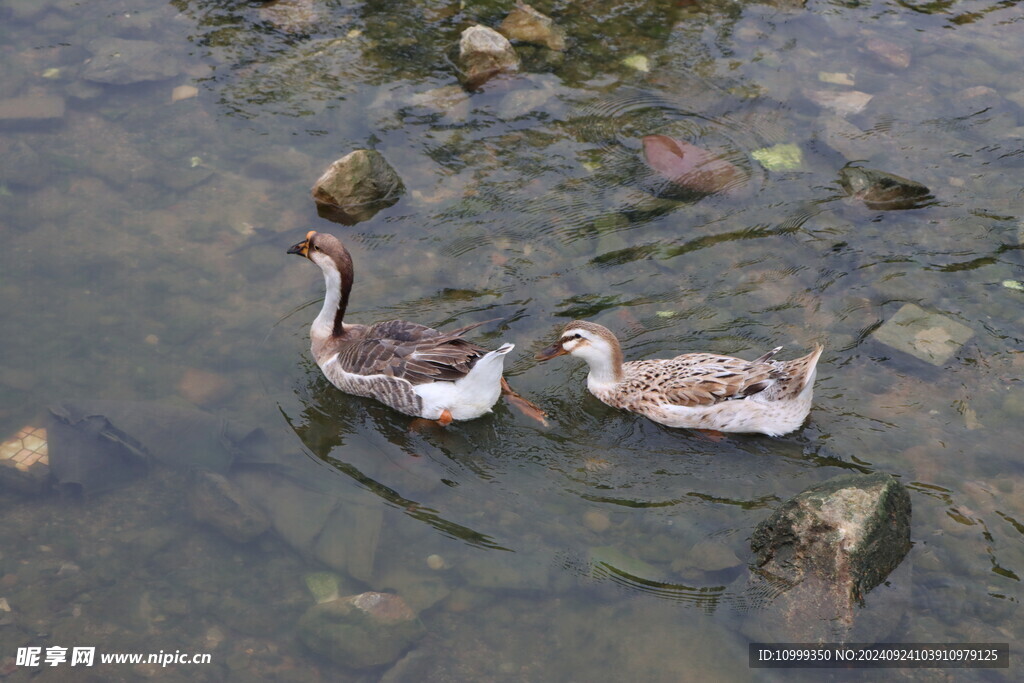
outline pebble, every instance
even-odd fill
[[[606,531],[611,525],[611,521],[607,513],[597,510],[589,510],[583,514],[583,524],[592,531],[599,533]]]
[[[177,101],[197,97],[199,92],[195,86],[188,85],[176,86],[172,91],[171,98],[172,103]]]
[[[856,114],[862,111],[872,99],[872,95],[857,90],[844,91],[816,90],[806,89],[802,93],[813,102],[824,108],[830,109],[842,115]]]
[[[852,74],[841,72],[825,72],[823,71],[818,73],[818,79],[823,82],[832,84],[852,86],[856,83]]]

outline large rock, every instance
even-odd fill
[[[356,150],[332,163],[317,181],[312,189],[312,195],[317,204],[319,214],[324,218],[348,225],[370,218],[381,209],[394,205],[406,189],[400,177],[379,152],[372,150]]]
[[[241,543],[248,542],[265,532],[271,526],[267,515],[247,499],[244,494],[223,475],[207,471],[194,474],[188,494],[189,509],[195,520],[212,526],[233,541]]]
[[[466,87],[471,90],[478,88],[493,77],[501,73],[513,73],[519,70],[519,59],[510,42],[498,32],[481,25],[475,25],[464,30],[461,35],[459,59]]]
[[[383,666],[397,661],[403,653],[426,633],[414,612],[399,595],[386,593],[368,592],[311,606],[299,621],[299,637],[309,649],[345,667],[359,669]]]
[[[853,166],[847,166],[840,170],[840,184],[851,197],[863,201],[866,206],[873,210],[895,210],[917,208],[932,198],[928,187],[915,181],[893,174],[878,170]]]
[[[880,583],[900,564],[910,547],[911,502],[906,489],[893,476],[883,473],[868,475],[842,475],[813,486],[787,501],[755,529],[750,543],[755,555],[755,573],[793,587],[810,579],[824,582],[835,596],[837,605],[851,605],[862,602],[865,594]]]
[[[499,31],[508,38],[512,40],[518,40],[543,45],[552,50],[559,51],[565,50],[566,45],[564,31],[554,23],[552,19],[530,6],[518,0],[512,11],[508,14],[499,27]]]
[[[165,51],[159,43],[141,40],[130,40],[115,38],[104,38],[92,41],[88,47],[93,56],[82,71],[82,78],[87,81],[117,85],[125,85],[139,82],[163,80],[176,76],[180,71],[180,65],[174,57]]]
[[[743,183],[745,179],[744,171],[713,153],[688,142],[663,135],[649,135],[642,138],[644,161],[665,184],[655,194],[669,197],[676,193],[709,194],[729,189]]]
[[[945,364],[974,334],[971,328],[957,321],[937,313],[927,311],[913,304],[907,303],[873,333],[872,337],[886,345],[937,366]]]

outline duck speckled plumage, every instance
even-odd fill
[[[404,320],[394,320],[367,325],[345,323],[344,318],[353,281],[352,258],[340,240],[329,234],[310,231],[305,240],[291,247],[287,252],[304,256],[320,267],[325,277],[326,293],[322,309],[310,328],[311,352],[326,378],[343,392],[376,399],[405,414],[447,423],[453,420],[469,420],[489,412],[501,395],[504,356],[514,348],[510,343],[492,351],[463,339],[462,335],[484,323],[477,323],[447,332]]]
[[[752,361],[707,353],[689,353],[672,358],[624,362],[620,345],[614,334],[604,326],[584,321],[575,321],[566,325],[557,343],[537,354],[537,359],[544,361],[565,353],[581,357],[590,367],[587,384],[592,394],[608,405],[641,414],[666,426],[716,430],[723,432],[754,432],[777,436],[793,431],[802,425],[810,410],[817,362],[823,350],[820,346],[806,356],[792,361],[772,360],[781,346]]]

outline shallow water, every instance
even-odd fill
[[[175,400],[265,431],[281,454],[258,486],[299,518],[294,529],[237,546],[191,520],[181,498],[192,482],[181,469],[161,466],[130,487],[80,500],[0,492],[0,599],[0,676],[27,681],[36,672],[8,664],[19,646],[95,646],[106,652],[209,651],[211,665],[98,665],[103,680],[169,679],[236,680],[376,680],[389,668],[350,672],[306,650],[297,640],[297,620],[313,602],[303,577],[330,568],[346,593],[388,589],[411,597],[428,636],[389,680],[740,680],[781,677],[747,667],[747,643],[791,639],[777,602],[749,588],[750,533],[781,501],[838,473],[888,471],[911,489],[914,548],[890,580],[868,594],[853,631],[863,641],[1020,643],[1020,576],[1024,568],[1024,468],[1021,464],[1023,294],[1007,283],[1024,281],[1022,10],[1008,3],[809,4],[806,8],[665,2],[539,3],[571,36],[564,55],[521,44],[522,72],[468,94],[457,84],[458,32],[476,21],[497,26],[509,3],[317,3],[282,20],[255,3],[2,1],[0,100],[58,96],[65,111],[49,119],[0,120],[0,235],[3,239],[0,422],[4,436],[41,419],[48,405],[67,399]],[[323,292],[317,269],[283,252],[312,228],[344,238],[357,265],[351,320],[404,317],[441,327],[500,317],[473,334],[479,342],[516,342],[507,366],[510,383],[550,413],[546,428],[502,403],[491,416],[443,430],[411,430],[409,419],[370,401],[340,395],[321,378],[308,353],[307,331]],[[782,343],[786,359],[825,343],[809,424],[787,437],[730,436],[719,441],[609,409],[585,392],[585,369],[573,359],[531,360],[574,317],[596,320],[618,332],[628,359],[704,350],[751,358]],[[396,205],[351,228],[318,219],[308,188],[331,161],[359,147],[375,147],[397,169],[409,190]],[[667,134],[716,151],[749,174],[743,188],[684,201],[658,196],[639,156],[641,137]],[[974,336],[938,368],[882,344],[871,334],[908,302],[970,327]],[[126,86],[84,81],[92,41],[108,37],[155,41],[178,75]],[[842,195],[838,171],[854,160],[928,185],[935,201],[907,211],[874,211]],[[843,114],[815,103],[808,90],[872,95],[861,111]],[[782,143],[800,148],[798,165],[776,170],[757,160],[759,151]],[[1012,670],[956,672],[967,679],[1011,679]],[[41,680],[66,680],[69,667],[43,667]],[[172,102],[172,89],[185,85],[197,95]],[[902,670],[908,678],[935,678],[934,670]],[[646,73],[622,60],[646,56]]]

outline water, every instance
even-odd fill
[[[239,462],[233,474],[255,500],[278,515],[278,531],[239,545],[193,521],[181,499],[194,483],[186,469],[164,461],[130,487],[81,499],[1,493],[0,594],[0,670],[17,682],[34,674],[7,661],[22,646],[95,646],[100,652],[209,652],[210,665],[98,665],[104,679],[376,680],[389,668],[348,671],[300,644],[298,621],[313,603],[305,577],[330,568],[345,595],[372,589],[399,592],[416,608],[427,635],[391,680],[647,680],[772,678],[746,666],[747,642],[786,639],[781,604],[748,589],[750,532],[786,497],[843,472],[890,472],[912,491],[914,548],[890,581],[871,592],[855,620],[863,640],[1019,643],[1024,479],[1020,458],[1022,298],[1007,282],[1022,281],[1022,11],[1007,4],[893,5],[822,3],[787,10],[765,5],[600,2],[540,4],[571,36],[565,55],[521,44],[522,74],[468,95],[457,84],[455,61],[458,32],[475,21],[498,25],[505,3],[316,3],[276,16],[257,4],[5,2],[0,99],[63,98],[64,112],[50,118],[0,121],[3,351],[0,363],[0,424],[5,435],[39,421],[57,401],[173,399],[266,433],[273,462]],[[361,322],[400,317],[447,328],[498,317],[473,336],[483,343],[515,342],[508,380],[550,413],[547,428],[501,403],[492,416],[442,430],[410,430],[410,420],[370,401],[341,396],[323,380],[308,354],[307,330],[323,292],[317,269],[283,252],[313,227],[344,238],[357,265],[350,317]],[[608,409],[586,393],[582,364],[564,357],[539,366],[531,358],[574,317],[598,321],[618,332],[628,359],[704,350],[751,358],[781,343],[787,358],[826,343],[809,424],[786,438],[736,436],[715,440]],[[409,191],[396,205],[351,228],[318,219],[308,189],[328,163],[357,147],[375,147],[398,170]],[[743,189],[686,201],[655,197],[639,156],[641,136],[677,136],[723,155],[749,175]],[[883,346],[871,334],[909,302],[973,329],[971,341],[938,368]],[[95,41],[112,37],[156,42],[177,76],[125,85],[89,83],[80,76]],[[927,184],[935,202],[909,211],[877,211],[842,196],[838,170],[853,160]],[[814,102],[814,90],[872,95],[861,111],[841,114]],[[779,144],[797,145],[801,158],[793,169],[767,169],[754,153]],[[41,680],[68,680],[65,666],[42,667]],[[635,54],[648,58],[647,73],[622,63]],[[171,101],[177,86],[193,86],[195,96]],[[990,670],[966,678],[1005,679]]]

